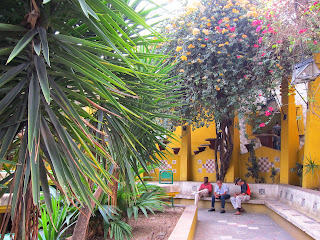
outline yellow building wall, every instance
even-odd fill
[[[196,155],[192,155],[191,158],[191,163],[192,161],[191,168],[191,181],[203,181],[204,176],[209,178],[209,182],[215,182],[216,180],[216,176],[214,160],[215,159],[214,154],[214,150],[213,150],[208,147],[206,147],[205,151],[201,152]],[[218,153],[218,159],[219,157],[219,151]]]
[[[207,127],[205,126],[201,128],[198,128],[192,131],[191,134],[191,154],[194,155],[194,151],[200,150],[197,148],[200,147],[201,144],[209,144],[210,142],[205,140],[205,139],[210,138],[216,138],[216,134],[215,125],[216,124],[212,123]]]
[[[174,132],[175,138],[170,138],[168,139],[169,143],[167,145],[166,150],[161,151],[164,155],[164,157],[161,157],[160,161],[163,163],[161,167],[150,171],[150,176],[153,177],[152,181],[158,181],[159,179],[159,170],[171,170],[173,173],[173,179],[174,181],[178,181],[180,180],[180,176],[181,150],[181,140],[182,128],[178,126]],[[180,148],[178,154],[174,154],[174,152],[172,148]]]
[[[304,159],[304,165],[308,163],[307,158],[314,160],[316,164],[320,164],[320,153],[319,149],[320,133],[320,91],[319,87],[320,83],[320,76],[314,82],[310,82],[308,92],[309,96],[308,97],[312,99],[309,102],[309,110],[307,111],[306,132],[305,138]],[[320,176],[320,171],[315,171],[314,175],[310,174],[312,173],[304,174],[302,186],[305,188],[319,188],[319,184],[317,176],[318,173]],[[316,63],[319,68],[320,66],[320,54],[316,54]]]
[[[268,183],[273,183],[271,177],[270,178],[271,172],[271,168],[274,167],[278,170],[278,172],[275,178],[275,183],[279,183],[280,181],[280,156],[281,154],[279,150],[274,149],[263,146],[262,147],[255,149],[255,154],[259,161],[260,172],[259,176],[264,178],[267,184]],[[254,179],[250,177],[245,177],[245,174],[248,172],[247,167],[248,159],[250,155],[249,151],[248,153],[242,154],[240,156],[240,178],[245,180],[250,183],[254,183]]]

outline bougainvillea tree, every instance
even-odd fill
[[[267,49],[260,48],[261,40],[261,32],[256,30],[261,23],[256,5],[244,0],[224,0],[218,1],[204,0],[188,6],[182,14],[174,19],[163,28],[170,40],[165,46],[159,48],[165,48],[173,57],[171,64],[175,65],[172,75],[178,75],[180,80],[176,87],[183,93],[181,99],[182,106],[172,109],[183,116],[187,121],[197,127],[203,126],[214,120],[216,127],[217,140],[215,146],[215,157],[216,177],[223,180],[229,166],[233,147],[231,128],[235,115],[243,116],[257,111],[265,102],[264,97],[268,97],[272,90],[286,73],[288,66],[284,67],[283,55],[271,47]],[[220,148],[220,165],[218,159],[217,152]]]

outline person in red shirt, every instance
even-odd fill
[[[204,177],[204,183],[202,184],[201,185],[198,191],[191,194],[194,195],[195,195],[195,205],[197,205],[199,200],[201,197],[205,197],[209,196],[209,195],[212,191],[212,186],[208,181],[208,177]]]

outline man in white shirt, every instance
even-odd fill
[[[221,199],[221,204],[222,210],[219,212],[221,213],[225,213],[225,200],[230,198],[230,195],[228,194],[229,190],[227,186],[224,184],[223,184],[221,180],[218,180],[216,185],[215,188],[214,194],[212,197],[212,208],[208,210],[210,212],[215,211],[214,205],[215,203],[215,199]]]

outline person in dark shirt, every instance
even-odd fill
[[[233,197],[230,198],[230,200],[235,210],[236,208],[237,210],[238,211],[234,214],[236,215],[239,215],[244,211],[242,207],[241,209],[241,202],[250,200],[250,196],[251,194],[249,185],[245,182],[239,178],[236,178],[235,181],[235,185],[237,185],[241,186],[241,192],[239,193],[235,193]]]

